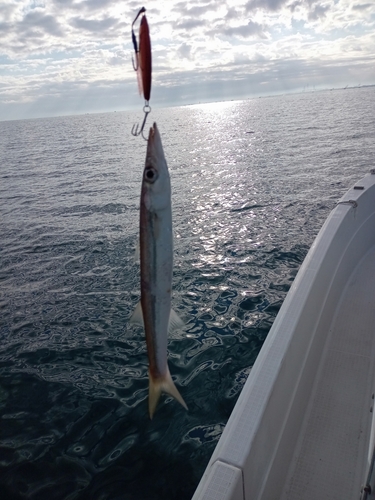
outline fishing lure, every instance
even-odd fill
[[[149,103],[151,91],[152,71],[152,67],[151,44],[148,23],[145,13],[146,9],[142,7],[135,18],[132,24],[132,39],[135,52],[135,62],[132,57],[133,67],[137,73],[138,85],[140,94],[144,96],[145,102],[143,109],[145,116],[140,129],[138,124],[133,126],[132,131],[132,135],[137,136],[143,133],[148,114],[152,111]],[[134,31],[134,25],[140,15],[142,15],[139,31],[139,48]]]

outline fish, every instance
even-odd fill
[[[167,352],[168,333],[170,329],[181,327],[183,323],[171,307],[173,261],[173,240],[170,178],[159,131],[155,122],[149,132],[145,164],[142,181],[140,205],[140,250],[141,299],[131,318],[132,323],[143,323],[145,332],[149,366],[148,372],[149,378],[149,414],[152,419],[162,392],[172,395],[186,410],[187,406],[173,381],[168,367]]]

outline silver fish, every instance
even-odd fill
[[[159,132],[155,122],[149,133],[145,165],[141,190],[140,213],[140,261],[141,283],[141,299],[131,319],[132,322],[143,322],[145,332],[149,363],[149,414],[152,419],[160,396],[162,392],[169,393],[187,409],[186,404],[177,389],[170,375],[167,360],[167,346],[168,332],[171,327],[181,326],[181,321],[177,315],[171,308],[172,274],[173,262],[173,243],[170,178]]]

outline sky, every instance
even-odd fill
[[[141,7],[145,7],[151,36],[153,75],[150,105],[155,108],[202,102],[242,99],[276,94],[375,84],[375,0],[211,0],[177,1],[149,0],[145,5],[132,0],[0,0],[0,120],[5,120],[137,109],[144,105],[138,91],[136,75],[132,66],[131,23]]]

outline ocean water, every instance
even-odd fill
[[[139,265],[134,257],[138,238],[139,198],[146,143],[130,134],[132,123],[143,118],[140,113],[113,113],[6,122],[0,122],[0,197],[1,201],[0,280],[0,486],[1,499],[131,500],[190,499],[197,485],[273,321],[308,250],[328,214],[349,187],[375,166],[375,87],[369,87],[155,110],[148,117],[158,123],[171,176],[175,243],[173,307],[185,321],[185,327],[169,335],[169,367],[172,375],[189,408],[189,412],[169,397],[163,396],[152,421],[148,416],[147,355],[143,329],[127,322],[139,298]]]

